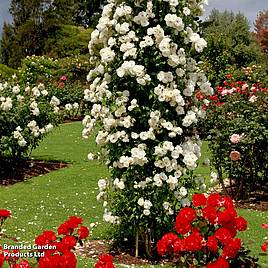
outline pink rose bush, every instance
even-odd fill
[[[228,192],[235,198],[245,199],[249,197],[249,194],[261,188],[265,182],[268,175],[268,156],[266,150],[268,146],[267,117],[268,119],[268,88],[263,87],[260,83],[253,83],[236,80],[230,72],[221,86],[217,86],[213,96],[206,97],[199,93],[195,96],[198,102],[206,112],[206,117],[202,122],[203,129],[202,132],[209,142],[209,147],[212,153],[212,163],[219,176],[219,179],[225,191],[224,179],[228,177],[231,192]]]

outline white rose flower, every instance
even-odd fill
[[[144,198],[142,197],[138,199],[138,205],[143,206],[144,206]]]
[[[150,215],[150,210],[146,209],[144,209],[143,214],[147,216]]]
[[[145,208],[143,209],[148,209],[149,210],[152,205],[152,204],[149,200],[145,200],[144,203],[143,207]]]
[[[188,192],[186,188],[185,187],[181,187],[179,191],[181,196],[184,197],[186,196]]]
[[[98,186],[100,191],[102,191],[106,189],[107,185],[107,181],[104,179],[100,179],[98,182]]]
[[[90,161],[94,160],[94,154],[93,153],[89,153],[87,156],[88,160]]]

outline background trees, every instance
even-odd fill
[[[259,13],[256,20],[254,24],[255,28],[255,32],[256,39],[259,44],[264,52],[267,54],[268,54],[268,9]]]
[[[226,67],[235,65],[238,68],[245,67],[254,64],[262,62],[263,55],[259,47],[250,31],[249,23],[246,17],[241,13],[235,14],[228,11],[221,12],[217,10],[213,10],[207,20],[203,24],[203,33],[208,45],[202,58],[203,62],[203,68],[207,71],[209,78],[213,84],[220,83],[224,79]]]
[[[48,55],[56,57],[62,57],[69,56],[72,50],[79,54],[83,54],[87,53],[87,46],[89,33],[84,30],[81,26],[88,27],[94,18],[94,14],[100,11],[103,0],[88,1],[82,0],[78,1],[74,0],[11,0],[10,11],[14,21],[10,24],[5,24],[3,30],[0,53],[1,62],[11,67],[16,68],[20,66],[22,59],[29,55]]]

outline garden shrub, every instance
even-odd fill
[[[16,70],[9,67],[3,64],[0,64],[0,81],[6,80],[11,78],[16,72]]]
[[[43,56],[33,56],[25,58],[22,62],[22,67],[19,69],[17,81],[20,85],[30,85],[34,86],[37,82],[41,82],[45,84],[50,97],[55,96],[60,100],[60,111],[65,119],[72,119],[76,114],[80,116],[84,114],[85,106],[83,99],[83,93],[86,86],[86,75],[87,75],[91,65],[87,57],[80,56],[67,58],[57,60]],[[75,107],[70,113],[70,105]],[[67,106],[67,110],[63,109]],[[77,103],[79,107],[77,109]]]
[[[95,63],[95,68],[90,71],[87,78],[91,83],[90,88],[85,91],[85,100],[94,103],[90,112],[83,120],[84,127],[83,136],[87,137],[98,121],[99,130],[96,139],[97,144],[102,145],[107,155],[108,165],[111,171],[111,179],[100,179],[98,183],[100,192],[97,198],[104,201],[104,220],[116,225],[116,239],[122,243],[127,240],[128,246],[132,248],[136,245],[136,256],[140,245],[149,257],[155,253],[153,245],[162,234],[172,226],[175,212],[188,203],[187,195],[189,188],[194,187],[193,169],[197,166],[196,162],[200,155],[201,141],[195,133],[195,126],[203,111],[193,104],[193,96],[197,85],[205,95],[211,93],[212,89],[204,74],[197,66],[195,58],[206,46],[206,42],[198,33],[198,25],[197,16],[202,15],[204,0],[192,1],[112,1],[104,8],[96,29],[92,32],[89,44],[90,62]]]
[[[44,48],[44,54],[48,55],[49,57],[58,58],[72,57],[88,53],[87,44],[88,46],[88,36],[91,34],[92,30],[91,28],[87,28],[70,25],[62,25],[56,32],[54,37],[47,39]]]
[[[224,178],[229,178],[232,194],[236,198],[248,198],[251,191],[261,190],[267,181],[268,171],[268,156],[266,151],[268,144],[268,133],[267,129],[268,119],[268,88],[262,88],[257,84],[252,84],[240,81],[234,81],[232,74],[228,74],[223,86],[217,87],[215,94],[208,99],[204,97],[203,101],[206,105],[202,106],[207,110],[207,116],[203,123],[203,134],[209,141],[209,145],[212,155],[212,163],[219,174],[219,178],[223,185]]]
[[[212,194],[206,197],[204,194],[195,194],[192,198],[192,206],[181,209],[176,218],[174,229],[177,233],[166,233],[157,243],[157,250],[160,255],[173,256],[176,261],[177,267],[196,267],[217,268],[221,267],[232,268],[245,267],[243,268],[258,267],[257,259],[249,256],[249,251],[244,249],[241,239],[236,237],[237,233],[247,229],[247,222],[243,217],[238,215],[234,207],[234,203],[230,197],[217,194]]]
[[[47,133],[58,124],[58,110],[59,100],[55,97],[49,98],[48,93],[43,84],[33,87],[25,87],[10,83],[4,82],[6,83],[0,83],[0,158],[1,166],[0,164],[1,178],[4,170],[8,171],[11,165],[15,170],[15,164],[28,157],[33,149],[37,146],[44,136]]]
[[[28,56],[22,60],[22,65],[20,69],[19,67],[18,78],[19,82],[26,85],[33,85],[37,83],[38,82],[43,82],[44,84],[54,77],[55,70],[59,69],[59,65],[57,61],[52,58],[51,58],[44,56]]]
[[[43,233],[36,237],[33,245],[14,245],[14,237],[13,239],[2,233],[2,227],[5,221],[11,216],[11,211],[4,209],[0,209],[0,238],[3,236],[8,239],[12,239],[13,243],[10,247],[30,246],[27,252],[16,249],[15,250],[2,248],[0,244],[0,268],[6,262],[10,268],[29,268],[33,267],[44,268],[53,268],[57,267],[68,268],[77,268],[77,259],[74,253],[76,244],[83,245],[83,240],[87,238],[89,234],[89,229],[85,226],[82,225],[84,219],[74,216],[70,216],[68,220],[67,220],[59,226],[56,234],[54,231],[48,230],[44,231]],[[32,259],[36,259],[35,263],[30,264],[26,258],[32,258],[31,262],[35,262]]]
[[[67,58],[58,59],[58,62],[60,66],[60,71],[59,69],[58,75],[66,75],[69,79],[70,81],[75,83],[78,79],[83,85],[86,81],[86,77],[89,71],[92,67],[92,63],[90,63],[88,56],[89,55],[77,55],[79,56],[65,57]]]

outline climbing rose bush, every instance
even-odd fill
[[[83,137],[87,138],[95,126],[99,125],[95,143],[103,146],[111,173],[111,179],[101,179],[98,184],[100,192],[97,198],[104,201],[104,220],[118,225],[118,234],[123,238],[150,242],[155,241],[170,224],[175,213],[181,206],[190,202],[187,198],[188,189],[193,185],[192,172],[200,155],[201,141],[194,131],[198,119],[203,116],[203,111],[193,104],[193,94],[198,87],[204,95],[212,93],[212,89],[204,74],[197,66],[195,58],[206,46],[206,41],[200,37],[197,17],[203,13],[204,0],[186,1],[110,1],[104,8],[98,24],[93,32],[89,44],[90,60],[96,67],[90,71],[87,78],[91,87],[85,91],[84,99],[92,104],[92,109],[83,121],[84,126]]]
[[[218,194],[212,194],[206,197],[204,194],[195,194],[192,198],[192,206],[183,208],[179,212],[176,218],[174,229],[177,233],[166,233],[157,243],[157,251],[161,256],[173,254],[177,261],[178,267],[205,267],[210,268],[217,267],[254,267],[255,260],[246,255],[242,247],[242,242],[240,238],[236,238],[237,232],[247,230],[247,222],[242,216],[238,216],[231,198],[227,196],[222,196]]]

